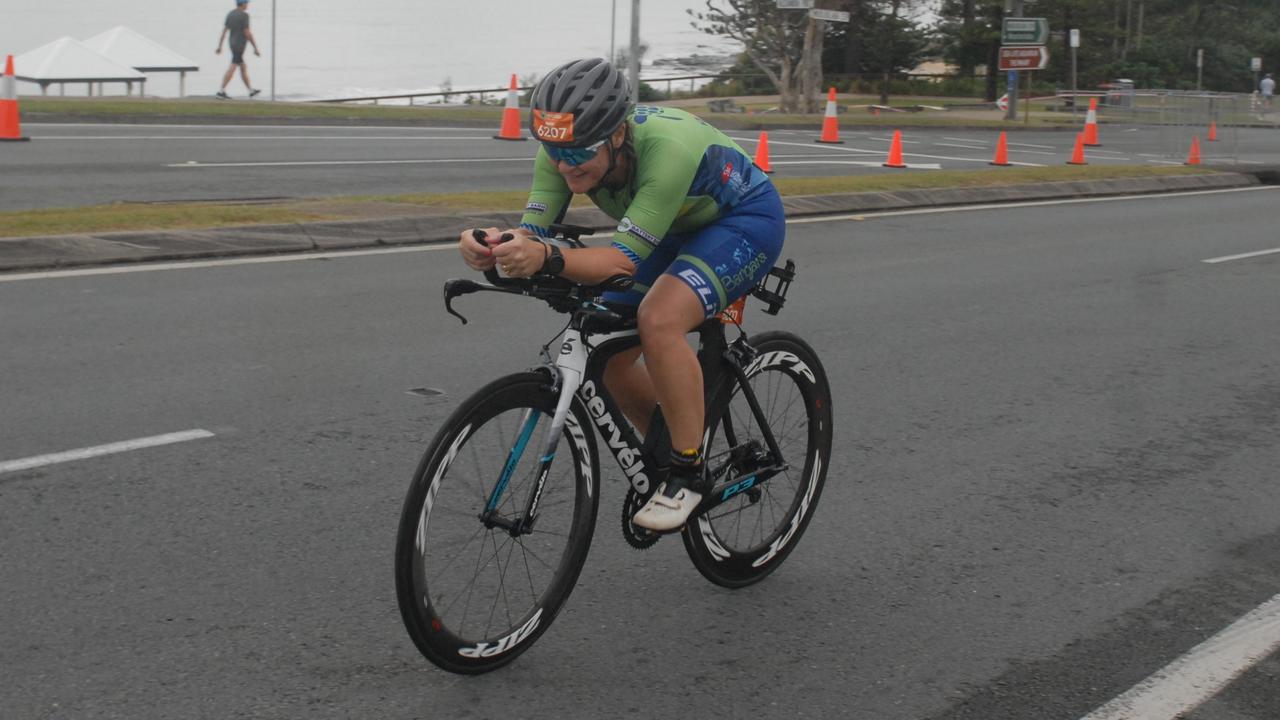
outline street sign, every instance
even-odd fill
[[[1004,112],[1008,110],[1009,101],[1009,97],[1008,92],[999,98],[996,102],[997,107],[1000,111]]]
[[[1069,46],[1072,48],[1080,48],[1080,33],[1079,29],[1071,29],[1069,37],[1070,39]]]
[[[1262,69],[1262,57],[1255,57],[1251,59],[1251,68],[1253,72],[1260,72]]]
[[[1004,18],[1002,28],[1001,45],[1046,45],[1049,39],[1049,25],[1046,18]]]
[[[814,4],[814,0],[776,0],[776,7],[779,9],[808,9],[812,8]]]
[[[819,20],[823,20],[837,22],[849,22],[851,17],[849,12],[818,9],[811,9],[809,13],[810,17]]]
[[[1048,49],[1042,46],[1028,47],[1016,47],[1001,47],[999,55],[999,70],[1042,70],[1047,66],[1049,58]]]

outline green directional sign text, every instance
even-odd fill
[[[1049,38],[1049,25],[1046,18],[1004,18],[1002,29],[1002,45],[1046,45]]]

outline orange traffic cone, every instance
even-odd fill
[[[754,160],[754,164],[762,171],[770,174],[774,172],[770,165],[769,156],[767,131],[761,131]]]
[[[1002,131],[999,136],[994,159],[990,164],[996,166],[1010,166],[1011,164],[1008,159],[1007,140],[1006,133]]]
[[[494,139],[521,141],[525,140],[520,131],[520,116],[516,74],[511,74],[510,87],[499,134],[495,135]]]
[[[1210,142],[1217,142],[1218,138],[1216,125],[1216,121],[1211,121],[1208,134],[1207,141]]]
[[[821,137],[815,142],[831,144],[843,144],[838,135],[838,128],[836,98],[836,91],[834,87],[830,87],[825,113]]]
[[[13,56],[8,54],[6,62],[4,74],[0,81],[0,141],[25,141],[30,138],[22,136],[20,129],[19,114],[14,73]]]
[[[1201,165],[1201,153],[1199,139],[1198,137],[1193,137],[1186,165]]]
[[[1085,143],[1083,133],[1076,135],[1076,141],[1072,157],[1067,164],[1078,165],[1087,165],[1084,152],[1084,147]]]
[[[883,163],[883,167],[894,168],[905,168],[907,167],[903,160],[902,139],[900,130],[895,130],[887,163]]]
[[[1091,147],[1099,146],[1097,116],[1097,97],[1090,98],[1090,107],[1087,114],[1084,132],[1084,144]]]

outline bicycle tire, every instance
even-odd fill
[[[486,526],[480,517],[530,408],[540,416],[496,509],[507,520],[523,514],[537,471],[557,397],[545,372],[530,372],[500,378],[476,392],[452,413],[424,454],[408,490],[399,523],[395,560],[397,598],[406,630],[421,653],[434,664],[453,673],[476,674],[498,669],[528,649],[550,625],[573,589],[587,555],[594,529],[599,495],[599,461],[589,417],[579,401],[573,403],[542,493],[532,534],[515,534],[501,527]]]
[[[745,371],[784,457],[796,468],[797,457],[803,457],[802,467],[786,470],[748,491],[741,492],[689,522],[681,533],[688,556],[699,571],[709,581],[727,588],[741,588],[759,581],[778,567],[792,551],[811,520],[824,484],[832,441],[832,417],[830,387],[821,362],[808,343],[789,333],[773,331],[754,336],[748,341],[760,353]],[[732,431],[739,447],[752,440],[764,445],[754,414],[742,394],[737,379],[732,377],[713,395],[708,414],[706,458],[710,468],[728,454],[727,437]],[[803,416],[802,420],[787,417],[793,412]]]

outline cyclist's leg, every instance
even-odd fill
[[[700,454],[705,412],[701,368],[685,336],[705,318],[712,317],[751,289],[770,269],[780,253],[785,227],[781,203],[771,184],[761,186],[731,214],[697,232],[682,245],[679,256],[655,283],[639,309],[640,333],[646,361],[672,440],[672,470],[669,482],[635,516],[634,523],[657,532],[680,527],[701,499],[702,465]]]
[[[617,354],[608,361],[604,374],[604,381],[610,393],[625,416],[642,435],[647,435],[649,422],[657,403],[657,399],[652,381],[645,365],[639,361],[641,348],[637,347]]]

